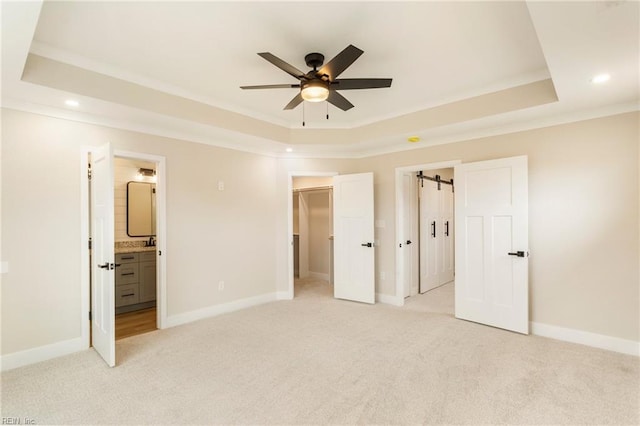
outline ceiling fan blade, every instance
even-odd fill
[[[264,52],[262,53],[258,53],[258,55],[289,74],[298,79],[300,79],[306,74],[295,67],[282,60],[274,55],[268,52]]]
[[[298,93],[284,108],[284,110],[289,110],[293,109],[300,104],[303,100],[301,93]]]
[[[357,78],[353,79],[338,79],[332,82],[332,88],[336,90],[346,90],[363,89],[382,88],[386,88],[391,87],[392,79],[388,78]]]
[[[352,45],[350,45],[337,55],[321,68],[318,72],[321,75],[326,73],[332,81],[336,78],[357,59],[365,52]]]
[[[240,86],[241,89],[265,89],[286,88],[299,88],[301,84],[273,84],[271,85],[262,85],[244,86]]]
[[[338,93],[334,90],[330,90],[328,99],[326,100],[330,103],[344,111],[347,111],[355,106],[349,102],[345,97]]]

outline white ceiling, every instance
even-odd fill
[[[638,110],[640,67],[640,3],[634,1],[582,2],[237,2],[38,2],[2,4],[3,106],[275,155],[326,156],[362,156],[634,110]],[[313,51],[325,54],[325,63],[351,43],[365,52],[340,78],[393,78],[392,88],[342,91],[356,107],[346,112],[329,105],[329,120],[325,119],[327,104],[304,104],[306,126],[302,129],[303,105],[289,112],[282,109],[299,89],[242,91],[240,85],[296,83],[295,79],[258,56],[257,52],[269,52],[305,71],[304,55]],[[599,86],[590,83],[591,76],[603,72],[611,73],[611,81]],[[67,98],[79,99],[81,106],[73,108],[63,105]],[[419,135],[423,140],[415,145],[406,142],[407,135]],[[284,147],[294,147],[294,153],[284,154]]]

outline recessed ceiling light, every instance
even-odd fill
[[[420,141],[420,137],[416,136],[411,136],[407,138],[408,142],[415,143]]]
[[[594,76],[591,80],[592,83],[596,84],[600,84],[610,80],[610,75],[606,73],[602,73],[604,74],[599,74]]]
[[[79,106],[79,102],[75,100],[70,99],[65,101],[65,105],[72,107],[77,107]]]
[[[284,150],[287,152],[292,152],[293,150],[294,149],[289,147]]]

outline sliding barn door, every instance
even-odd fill
[[[528,330],[528,200],[527,157],[522,156],[455,166],[454,180],[456,184],[455,193],[456,212],[455,217],[456,231],[455,246],[456,262],[455,317],[526,334]]]
[[[420,183],[420,282],[420,292],[423,293],[454,280],[454,242],[453,238],[454,232],[453,219],[454,205],[452,185],[441,183],[426,179],[422,179]]]
[[[420,187],[420,197],[419,201],[420,217],[420,294],[428,291],[440,285],[440,274],[442,243],[438,233],[442,231],[442,226],[440,214],[440,195],[437,187],[438,183],[428,180],[423,180],[419,183]]]
[[[374,216],[373,173],[358,174],[334,176],[333,181],[334,258],[334,297],[336,298],[375,304],[374,245]]]
[[[441,184],[441,209],[442,237],[442,245],[441,249],[442,257],[441,267],[439,280],[441,284],[445,284],[454,280],[455,265],[454,261],[455,257],[454,248],[454,185]]]

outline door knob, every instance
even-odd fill
[[[361,246],[366,247],[372,247],[373,245],[373,244],[369,242],[367,243],[362,243]]]
[[[527,251],[526,255],[524,251],[518,251],[514,252],[509,252],[508,255],[512,256],[523,257],[528,256],[528,252]]]
[[[408,245],[412,244],[412,241],[411,240],[407,240],[406,243],[406,245]]]
[[[113,270],[115,267],[116,266],[112,263],[106,262],[103,264],[99,264],[98,267],[102,269]]]

